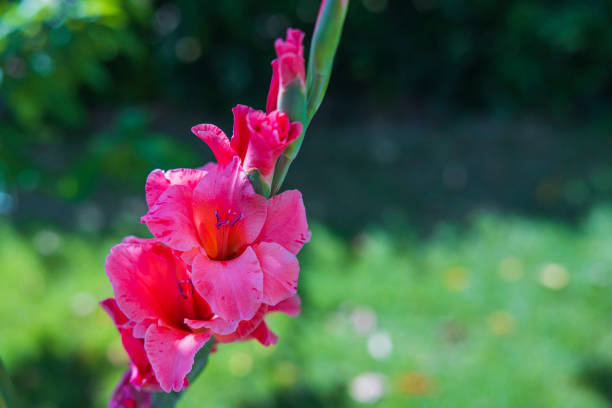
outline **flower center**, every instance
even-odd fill
[[[237,256],[243,248],[243,246],[240,241],[240,237],[235,228],[238,223],[244,219],[243,213],[231,210],[224,211],[214,210],[215,224],[214,243],[210,242],[205,248],[207,254],[211,259],[222,260],[226,260],[231,259]]]

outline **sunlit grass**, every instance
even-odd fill
[[[278,346],[267,349],[254,342],[221,346],[207,368],[181,402],[180,407],[361,406],[360,399],[381,407],[429,406],[514,407],[518,406],[607,407],[606,390],[600,387],[612,378],[612,327],[610,323],[612,272],[612,208],[599,208],[580,225],[572,227],[549,221],[487,214],[476,215],[467,228],[442,224],[431,237],[421,240],[405,239],[372,229],[347,243],[320,225],[313,225],[313,238],[301,254],[302,270],[299,284],[305,310],[297,320],[281,315],[270,316],[269,324],[281,336]],[[112,324],[95,302],[112,294],[102,266],[109,247],[121,237],[99,240],[47,228],[21,233],[8,224],[0,225],[1,315],[0,355],[15,378],[20,392],[34,407],[103,406],[125,366],[125,357]],[[74,383],[82,388],[76,393]]]

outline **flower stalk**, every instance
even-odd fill
[[[278,98],[278,109],[288,114],[291,120],[301,122],[303,127],[301,136],[287,147],[277,162],[270,194],[275,194],[279,191],[291,164],[301,147],[307,127],[318,109],[325,95],[331,75],[334,59],[341,35],[343,25],[348,8],[349,0],[322,0],[310,48],[305,88],[301,87],[299,81],[293,82],[280,92]]]

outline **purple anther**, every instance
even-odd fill
[[[231,227],[232,227],[243,217],[243,213],[242,213],[238,215],[235,219],[231,221],[230,226]]]
[[[215,214],[214,212],[217,221],[216,226],[217,229],[219,229],[224,225],[226,225],[230,222],[228,220],[222,221],[221,220],[219,216],[218,210],[215,210]]]
[[[188,297],[189,296],[193,295],[193,286],[192,282],[190,278],[187,278],[189,279],[178,281],[177,282],[178,288],[180,293],[183,298],[183,299],[187,299]],[[190,291],[188,296],[186,293],[186,289]]]

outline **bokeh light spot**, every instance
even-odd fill
[[[175,48],[175,53],[178,60],[185,63],[195,62],[201,55],[201,45],[198,39],[194,37],[187,36],[182,38],[177,41]]]
[[[386,377],[379,373],[369,372],[371,373],[364,373],[354,378],[351,382],[349,392],[350,395],[355,401],[363,403],[373,403],[380,399],[385,393],[385,389]]]
[[[238,377],[246,376],[251,371],[253,363],[252,357],[249,354],[241,352],[233,352],[229,358],[229,369],[232,374]]]
[[[57,233],[53,231],[49,230],[40,230],[35,234],[33,238],[33,242],[34,246],[39,253],[43,255],[51,255],[57,252],[61,245],[61,239]]]
[[[423,373],[417,372],[409,372],[400,377],[399,384],[399,388],[400,392],[405,394],[412,395],[426,395],[430,393],[432,387],[431,382],[427,375]]]
[[[273,375],[275,380],[279,385],[286,386],[291,386],[295,384],[297,380],[298,376],[298,370],[294,363],[288,362],[281,362],[275,367]]]
[[[549,289],[554,290],[559,290],[564,288],[568,284],[569,280],[569,273],[562,265],[551,263],[544,266],[540,271],[539,276],[539,280],[542,285]]]
[[[448,269],[444,272],[443,279],[444,285],[448,290],[455,291],[461,291],[467,288],[469,281],[468,273],[466,269],[462,267],[453,267]]]
[[[393,344],[389,333],[385,332],[376,332],[369,336],[367,343],[368,352],[374,359],[381,360],[386,359],[391,353],[393,348]]]
[[[489,329],[495,334],[501,336],[505,336],[510,334],[514,331],[515,327],[515,318],[509,313],[505,311],[498,311],[493,313],[489,316],[488,321]]]
[[[353,328],[356,333],[361,335],[365,335],[372,331],[376,326],[376,315],[374,311],[370,308],[366,307],[356,307],[351,316],[351,320]]]
[[[83,317],[91,314],[94,310],[97,304],[96,299],[92,293],[86,292],[80,292],[73,295],[71,299],[71,308],[75,315]]]
[[[507,281],[513,282],[521,279],[524,273],[523,265],[521,261],[514,257],[508,257],[501,260],[498,267],[498,273],[501,278]]]

